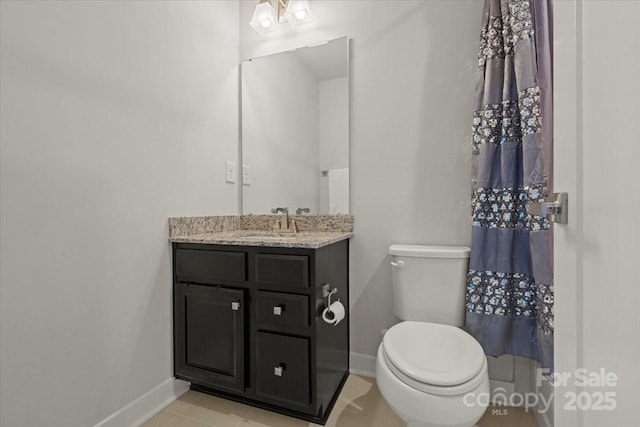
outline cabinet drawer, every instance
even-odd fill
[[[258,253],[255,258],[256,282],[262,284],[308,287],[309,283],[309,262],[307,256],[295,255],[268,254]]]
[[[303,295],[297,295],[274,292],[258,291],[257,295],[256,313],[258,322],[291,326],[307,327],[309,323],[308,297]]]
[[[299,338],[263,332],[258,332],[256,350],[256,370],[257,394],[271,400],[279,401],[283,406],[308,407],[310,400],[309,339]]]
[[[246,252],[218,251],[188,249],[178,249],[176,252],[176,275],[180,278],[195,281],[199,280],[208,282],[231,281],[244,281],[247,279],[246,258]]]

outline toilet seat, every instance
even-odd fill
[[[465,331],[452,326],[425,322],[406,321],[398,324],[389,329],[383,338],[382,351],[387,366],[401,381],[415,389],[428,393],[447,396],[463,394],[475,388],[485,379],[487,367],[486,357],[479,343]]]

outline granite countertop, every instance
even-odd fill
[[[169,218],[169,241],[179,243],[190,243],[271,247],[304,248],[315,249],[353,237],[353,217],[348,215],[317,215],[289,216],[295,221],[299,231],[295,233],[283,232],[273,228],[274,220],[280,219],[280,215],[236,215],[238,216],[192,217]]]

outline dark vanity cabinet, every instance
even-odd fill
[[[316,249],[173,243],[174,283],[174,368],[176,377],[190,382],[192,388],[315,422],[324,424],[348,374],[349,362],[349,317],[334,326],[323,321],[322,312],[328,303],[323,294],[323,284],[337,291],[331,301],[339,299],[348,308],[348,239]]]

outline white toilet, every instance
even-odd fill
[[[376,380],[382,395],[397,415],[411,427],[469,427],[474,425],[483,414],[488,404],[489,382],[486,357],[479,343],[471,336],[460,328],[464,324],[466,276],[470,249],[466,247],[402,245],[392,245],[388,250],[392,256],[393,276],[394,310],[397,317],[402,320],[387,331],[379,347],[376,362]]]

